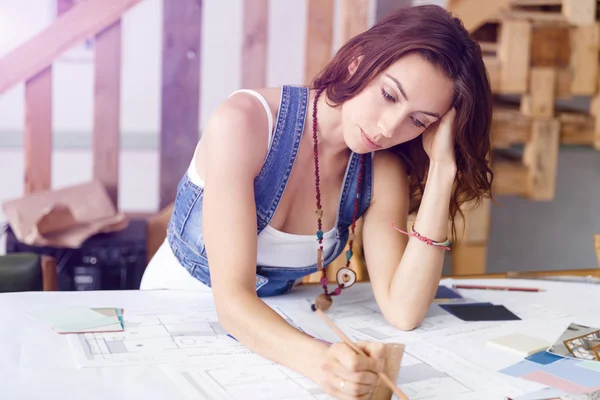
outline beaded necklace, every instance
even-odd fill
[[[316,92],[313,107],[313,136],[314,144],[313,148],[315,176],[316,198],[316,204],[317,208],[316,212],[318,229],[316,234],[319,245],[317,252],[317,263],[318,269],[322,274],[320,282],[323,288],[324,293],[318,295],[314,304],[310,307],[314,311],[318,309],[325,311],[330,308],[333,301],[331,297],[341,294],[342,289],[348,288],[354,284],[357,278],[356,274],[350,267],[350,263],[353,253],[353,243],[355,236],[355,229],[356,221],[359,209],[360,193],[363,178],[364,166],[364,155],[360,155],[359,172],[351,228],[348,240],[348,249],[345,254],[346,258],[346,262],[345,266],[339,270],[336,276],[337,286],[334,290],[330,292],[327,286],[329,282],[327,275],[327,268],[324,264],[323,255],[323,241],[322,220],[323,212],[321,204],[320,179],[318,159],[317,113],[317,105],[319,97],[325,88],[321,87]]]

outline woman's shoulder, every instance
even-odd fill
[[[409,180],[406,168],[404,163],[398,155],[388,150],[381,150],[374,152],[373,163],[373,199],[395,192],[404,192],[408,187]]]
[[[208,118],[205,128],[202,133],[202,139],[207,152],[226,156],[237,157],[241,164],[252,169],[260,168],[267,151],[269,132],[269,119],[262,101],[256,94],[260,95],[266,102],[272,112],[276,113],[279,105],[279,95],[282,91],[278,88],[266,88],[264,89],[254,89],[255,94],[245,91],[233,93],[221,102]]]
[[[267,87],[269,88],[247,89],[242,89],[232,92],[228,98],[224,100],[221,106],[223,112],[236,114],[240,117],[240,113],[249,117],[256,118],[265,115],[266,105],[273,118],[276,118],[280,104],[282,87]]]
[[[277,92],[281,93],[279,88],[261,88],[263,89],[239,90],[233,92],[219,104],[210,116],[207,122],[207,131],[209,132],[215,128],[220,131],[224,128],[232,128],[245,130],[249,128],[254,131],[263,128],[266,132],[268,120],[266,117],[264,104],[261,100],[261,98],[265,100],[271,111],[277,111],[279,99],[277,96]]]
[[[407,179],[408,177],[406,167],[400,156],[391,151],[387,150],[383,150],[374,152],[373,161],[373,168],[375,180],[377,176],[381,179],[386,181],[388,180]]]

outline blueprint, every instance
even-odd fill
[[[426,342],[416,342],[407,346],[402,360],[400,372],[396,384],[411,400],[421,399],[436,400],[452,399],[457,400],[504,400],[505,396],[512,397],[523,393],[522,388],[511,384],[501,377],[461,358],[448,350]],[[498,393],[504,394],[500,397]]]
[[[88,333],[69,336],[69,343],[74,353],[76,362],[79,367],[105,367],[125,365],[146,365],[150,363],[179,362],[193,362],[193,360],[210,356],[226,356],[234,354],[251,354],[249,350],[226,333],[218,321],[216,311],[207,309],[181,309],[166,311],[131,310],[124,313],[125,332],[107,333]],[[295,326],[292,320],[278,308],[274,308],[287,322]]]
[[[348,301],[336,303],[326,314],[350,336],[359,337],[365,340],[387,342],[396,342],[407,343],[451,331],[476,329],[489,326],[491,323],[478,323],[465,325],[463,321],[446,311],[437,304],[432,304],[423,322],[415,329],[411,331],[402,331],[391,326],[381,313],[379,308],[374,298],[369,298],[356,301]]]
[[[292,370],[259,357],[247,357],[242,355],[229,357],[228,366],[208,362],[194,365],[162,365],[161,367],[188,399],[259,400],[295,400],[330,399],[316,384]],[[519,388],[508,384],[503,377],[485,370],[460,358],[448,351],[430,344],[415,342],[407,347],[403,356],[399,375],[396,384],[411,400],[423,399],[434,400],[505,400],[496,393],[502,393],[508,396],[519,395],[524,392]]]
[[[257,356],[256,357],[232,356],[227,365],[218,362],[211,362],[188,366],[178,365],[162,365],[160,366],[173,381],[187,399],[226,400],[306,400],[313,399],[324,400],[332,398],[323,392],[314,382],[290,369]]]

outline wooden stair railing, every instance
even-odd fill
[[[70,9],[62,15],[58,17],[55,21],[32,38],[0,59],[0,94],[16,84],[20,83],[29,79],[40,73],[65,51],[76,44],[96,35],[106,28],[118,21],[125,12],[143,0],[86,0],[77,3]]]
[[[52,119],[52,65],[55,59],[71,47],[91,37],[95,37],[95,94],[93,140],[94,177],[105,185],[113,203],[117,205],[120,102],[121,50],[121,15],[142,0],[56,0],[57,19],[35,36],[0,59],[0,95],[15,85],[25,82],[25,120],[24,143],[25,169],[25,194],[51,189]],[[43,289],[47,291],[57,290],[56,262],[50,256],[43,256],[42,263]]]
[[[0,59],[0,94],[19,83],[25,81],[25,192],[30,193],[51,189],[52,104],[52,78],[51,67],[54,60],[71,47],[91,37],[95,37],[95,95],[94,130],[94,177],[105,185],[113,202],[117,204],[120,89],[121,15],[142,0],[112,0],[108,2],[101,0],[57,0],[58,17],[55,21],[32,38]]]

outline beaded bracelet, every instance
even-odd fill
[[[448,239],[443,242],[437,242],[423,236],[416,231],[414,227],[415,223],[413,222],[410,233],[402,230],[397,227],[392,222],[392,227],[398,231],[409,236],[412,236],[427,244],[447,250],[451,250],[451,243]]]

